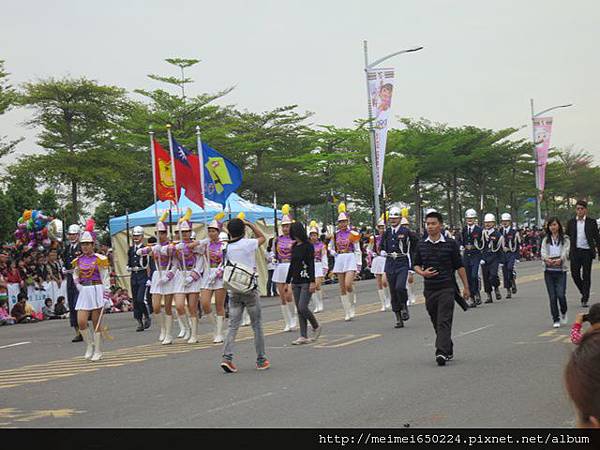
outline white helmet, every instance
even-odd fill
[[[473,219],[477,218],[477,213],[474,209],[470,208],[472,209],[468,209],[465,213],[465,217],[466,219],[473,218]]]
[[[70,234],[79,234],[80,232],[80,226],[76,224],[73,224],[69,226],[67,233]]]
[[[144,231],[142,227],[140,226],[135,226],[133,229],[133,236],[142,236],[144,235]]]
[[[494,214],[488,213],[484,215],[484,222],[496,222],[496,219]]]
[[[409,222],[407,218],[406,217],[402,217],[401,221],[400,222],[401,225],[409,225]]]
[[[396,207],[392,207],[389,211],[389,218],[400,218],[401,216],[401,212],[400,208]]]
[[[430,208],[426,210],[425,211],[425,215],[427,215],[427,214],[436,212],[438,211],[434,208]]]
[[[511,221],[512,219],[511,214],[507,213],[503,213],[501,216],[501,221]]]

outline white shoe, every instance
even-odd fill
[[[96,333],[94,333],[94,352],[92,358],[91,356],[91,361],[98,361],[102,358],[103,354],[101,350],[101,346],[102,336],[100,332]]]
[[[292,345],[300,345],[307,344],[311,342],[310,340],[304,337],[300,336],[299,338],[292,342]]]
[[[554,322],[553,325],[554,328],[560,328],[560,322]]]
[[[94,351],[94,345],[91,328],[87,328],[87,329],[80,331],[81,334],[83,338],[87,345],[86,347],[86,351],[84,357],[86,360],[90,360],[92,358]]]
[[[158,318],[158,319],[160,326],[160,332],[158,340],[161,342],[165,339],[166,332],[165,325],[165,315],[161,313],[156,313],[154,318]]]
[[[168,345],[173,343],[173,338],[171,333],[173,322],[173,316],[171,315],[166,315],[165,318],[165,337],[163,341],[162,340],[162,345]]]
[[[342,295],[340,296],[345,315],[344,321],[349,321],[351,320],[350,311],[350,303],[348,299],[348,295]]]
[[[566,325],[568,322],[568,318],[567,313],[563,314],[565,315],[561,314],[560,322],[562,325]]]
[[[197,335],[198,319],[195,317],[191,318],[190,319],[190,325],[191,329],[190,332],[190,336],[187,342],[189,344],[194,344],[198,342]]]
[[[214,336],[213,343],[223,343],[224,339],[222,333],[224,318],[223,316],[216,316],[215,332]]]

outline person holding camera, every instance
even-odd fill
[[[591,326],[589,329],[589,331],[596,329],[600,329],[600,303],[594,303],[590,308],[588,314],[582,313],[577,314],[576,319],[572,326],[570,334],[571,340],[572,343],[577,345],[581,342],[583,335],[581,331],[584,322],[589,322]]]
[[[551,314],[554,328],[559,328],[561,324],[567,324],[567,303],[566,296],[567,268],[566,264],[570,250],[570,238],[564,233],[563,228],[558,218],[553,217],[547,220],[545,229],[546,235],[542,241],[541,250],[542,261],[544,265],[544,278],[549,297]],[[559,315],[559,305],[560,307],[560,318]]]

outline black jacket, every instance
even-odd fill
[[[595,257],[597,249],[600,253],[600,236],[596,220],[586,217],[585,222],[585,233],[588,244],[592,252],[593,257]],[[566,234],[569,236],[571,244],[570,251],[570,255],[573,255],[577,247],[577,218],[573,218],[568,221]]]

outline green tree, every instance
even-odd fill
[[[6,72],[4,66],[4,60],[0,60],[0,115],[1,115],[8,111],[17,101],[17,94],[13,87],[8,82],[9,73]],[[10,141],[7,140],[6,136],[0,136],[0,158],[12,152],[17,143],[21,142],[23,138]]]

